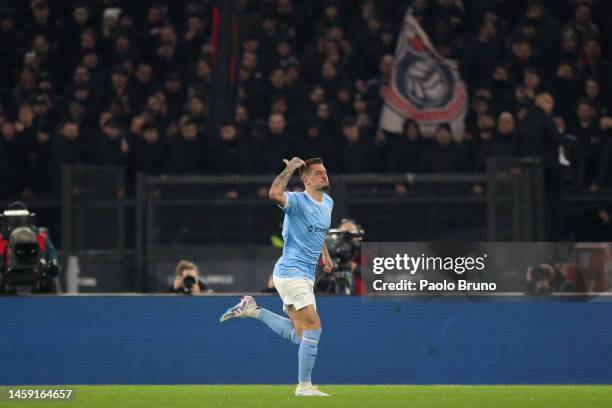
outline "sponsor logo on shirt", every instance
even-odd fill
[[[307,227],[308,232],[313,232],[318,233],[322,232],[326,233],[328,232],[328,228],[321,227],[310,225]]]

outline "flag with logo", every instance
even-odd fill
[[[439,124],[449,123],[455,137],[461,137],[464,129],[464,119],[468,106],[468,97],[466,87],[459,75],[456,64],[438,54],[425,33],[408,9],[405,16],[397,45],[393,70],[388,84],[383,90],[384,104],[380,119],[380,127],[388,132],[401,133],[404,122],[408,119],[416,120],[424,135],[432,135]]]

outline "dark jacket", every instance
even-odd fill
[[[141,172],[150,175],[158,175],[163,173],[164,169],[164,163],[167,153],[166,147],[162,142],[158,141],[155,143],[147,143],[143,138],[139,138],[134,146],[133,165],[134,172],[137,173]]]
[[[541,158],[546,166],[558,166],[558,148],[563,142],[562,136],[558,131],[551,117],[541,108],[535,106],[528,110],[527,114],[519,124],[513,149],[516,157],[532,157]]]
[[[581,156],[578,161],[580,165],[580,178],[578,181],[579,186],[586,187],[590,186],[597,176],[604,151],[606,147],[604,138],[597,122],[594,118],[587,126],[582,126],[579,122],[570,126],[570,132],[576,137],[580,150]]]
[[[339,164],[339,172],[343,174],[347,174],[370,173],[375,171],[377,167],[377,159],[376,148],[373,142],[369,139],[361,135],[356,142],[350,142],[345,138],[341,141],[340,150],[338,154]]]
[[[435,143],[426,149],[423,157],[423,161],[421,167],[423,172],[428,173],[441,173],[448,174],[466,172],[468,171],[468,160],[467,153],[463,147],[452,142],[445,146]]]
[[[505,135],[503,135],[496,131],[493,135],[491,139],[481,141],[480,148],[477,156],[474,170],[477,172],[482,172],[486,171],[487,160],[491,158],[511,158],[513,155],[513,141],[515,137],[514,133]]]
[[[209,157],[205,142],[202,140],[200,134],[194,141],[187,140],[180,135],[178,135],[168,143],[168,160],[166,170],[172,174],[199,174],[209,170]]]
[[[412,140],[403,135],[399,135],[389,141],[389,150],[386,169],[388,173],[417,173],[421,168],[421,163],[424,150],[424,143],[422,139]]]
[[[95,158],[94,160],[97,164],[113,166],[123,166],[127,165],[129,151],[125,153],[121,151],[122,141],[121,135],[114,139],[111,138],[102,132],[98,132],[94,137],[93,145]]]
[[[224,140],[217,140],[213,148],[213,168],[216,174],[253,174],[253,166],[251,156],[248,148],[241,136],[237,135],[234,139],[226,141]]]
[[[268,132],[261,139],[256,142],[255,149],[256,155],[258,159],[257,170],[258,174],[279,174],[284,168],[283,159],[290,159],[297,155],[297,150],[294,144],[292,143],[293,139],[289,134],[285,133],[278,135]]]

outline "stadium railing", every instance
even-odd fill
[[[30,208],[37,213],[38,225],[50,227],[51,236],[66,260],[78,254],[82,265],[81,272],[91,272],[93,278],[79,290],[104,291],[131,291],[144,289],[147,278],[145,271],[153,257],[165,260],[167,266],[183,254],[189,256],[204,251],[233,253],[231,249],[239,248],[264,248],[266,256],[276,253],[270,242],[272,235],[279,235],[283,214],[270,203],[264,193],[274,176],[137,176],[132,197],[122,168],[75,167],[65,171],[62,200],[34,199],[28,202]],[[537,204],[537,199],[527,199],[516,191],[534,191],[533,187],[521,187],[521,183],[534,183],[530,175],[519,177],[509,183],[503,176],[498,176],[504,183],[492,184],[490,174],[417,174],[387,175],[368,174],[331,176],[332,194],[335,200],[334,225],[342,218],[351,217],[363,226],[369,241],[423,241],[446,240],[487,241],[537,240],[536,217],[525,217],[525,203]],[[599,208],[612,205],[612,191],[603,189],[595,194],[581,190],[566,191],[564,197],[568,214],[578,218]],[[300,183],[296,176],[288,187],[299,189]],[[492,233],[492,220],[498,224]],[[118,271],[113,278],[109,270]]]

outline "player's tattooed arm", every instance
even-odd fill
[[[286,167],[276,178],[273,182],[269,190],[269,198],[277,204],[284,208],[287,200],[284,194],[285,189],[295,170],[305,165],[304,161],[297,157],[293,157],[290,161],[286,159],[282,161],[285,163]]]

